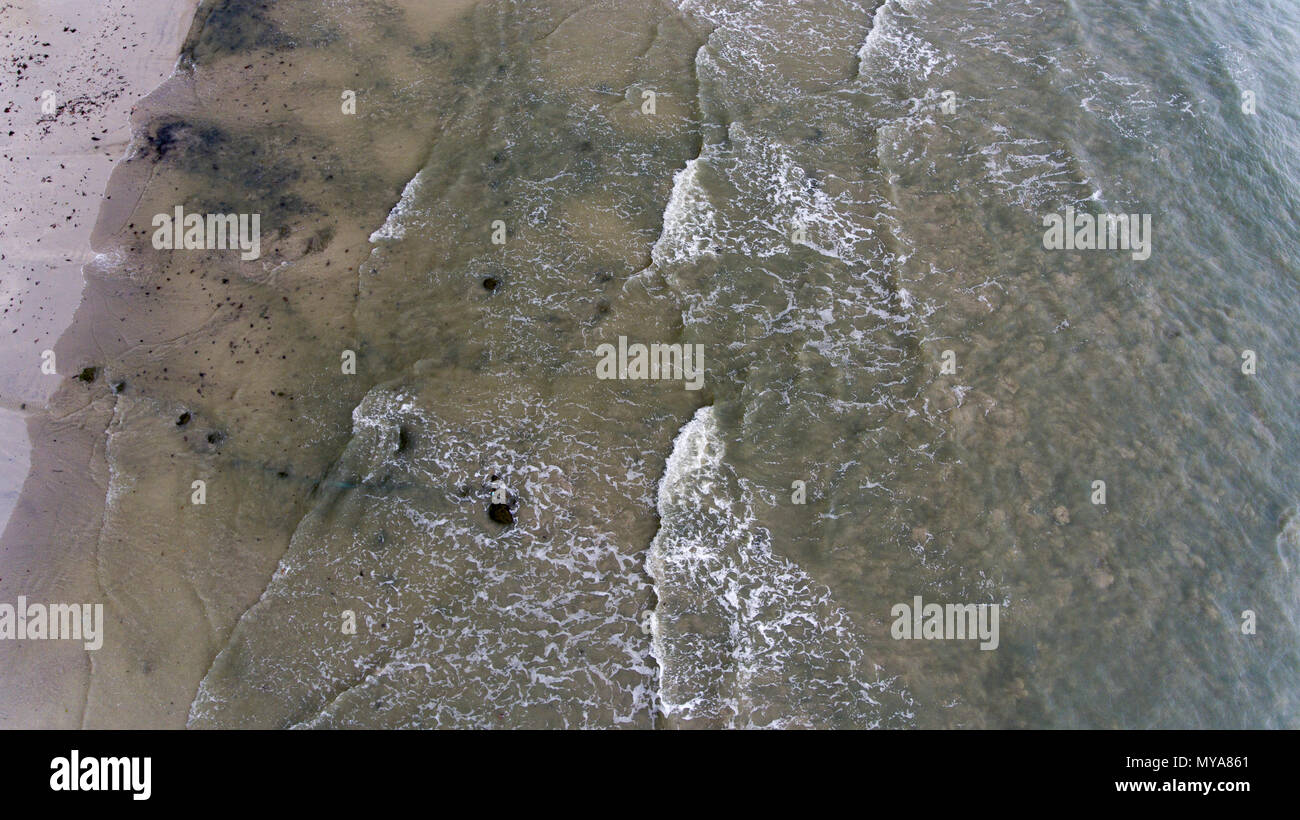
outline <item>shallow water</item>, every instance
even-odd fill
[[[104,367],[103,378],[56,395],[45,437],[69,428],[103,452],[104,475],[72,490],[44,485],[38,456],[26,494],[63,493],[104,510],[41,530],[42,512],[21,506],[5,539],[62,546],[54,566],[105,599],[118,624],[84,675],[44,672],[90,725],[333,726],[1295,727],[1298,718],[1295,331],[1285,309],[1296,300],[1295,10],[1283,4],[892,0],[876,3],[351,3],[211,4],[191,35],[187,66],[138,113],[138,154],[114,176],[114,191],[140,191],[132,211],[102,213],[88,298],[59,355]],[[179,203],[191,212],[260,212],[264,255],[154,251],[145,225]],[[1152,253],[1045,250],[1043,218],[1068,208],[1153,215]],[[1000,643],[892,640],[892,606],[924,600],[1001,606]],[[598,346],[629,342],[703,345],[705,385],[597,378]],[[507,499],[513,525],[489,518],[494,496]],[[340,90],[357,89],[357,114],[340,113]],[[193,479],[206,480],[207,504],[189,504]],[[1245,609],[1257,614],[1258,633],[1241,634]],[[1244,349],[1258,354],[1257,373],[1241,372]],[[1245,90],[1257,91],[1257,113],[1241,111]]]

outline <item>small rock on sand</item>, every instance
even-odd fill
[[[499,503],[493,503],[489,505],[488,512],[490,518],[495,522],[504,525],[510,525],[514,523],[514,518],[508,505]]]

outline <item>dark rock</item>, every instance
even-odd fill
[[[85,367],[76,377],[84,382],[89,383],[93,382],[97,376],[99,367]]]
[[[499,284],[499,280],[493,277],[487,277],[482,282],[484,289],[490,292],[495,290]]]
[[[509,506],[505,504],[494,503],[489,505],[488,510],[489,517],[495,522],[504,525],[511,525],[515,522]]]

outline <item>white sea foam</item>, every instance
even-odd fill
[[[692,262],[704,255],[716,254],[713,237],[716,231],[716,213],[709,203],[707,194],[700,185],[698,177],[701,158],[689,160],[674,176],[674,184],[664,213],[662,233],[651,250],[652,262],[661,267]]]
[[[381,227],[370,235],[369,242],[374,244],[384,240],[399,240],[404,238],[408,225],[418,214],[415,203],[420,193],[425,173],[423,168],[406,185],[400,198]]]
[[[257,653],[255,663],[232,676],[220,657],[191,709],[193,723],[227,716],[225,704],[244,703],[269,681],[293,680],[291,701],[307,707],[292,719],[298,727],[399,726],[482,728],[541,720],[554,727],[648,726],[653,694],[653,666],[639,620],[648,592],[638,552],[609,525],[609,510],[625,504],[652,504],[650,483],[639,467],[641,455],[634,442],[590,446],[582,435],[595,417],[574,406],[559,408],[515,384],[473,393],[411,386],[376,387],[353,413],[353,439],[339,469],[326,480],[318,510],[305,518],[263,598],[239,626],[235,655],[275,644],[275,625],[290,621],[337,623],[341,609],[354,609],[364,641],[343,641],[315,628],[289,649]],[[516,524],[504,530],[486,522],[487,474],[498,473],[501,486],[517,499]],[[337,592],[340,601],[321,598],[322,584]]]
[[[772,552],[770,533],[755,520],[751,506],[752,491],[729,467],[713,407],[704,407],[680,430],[659,486],[660,529],[649,550],[647,568],[655,584],[659,604],[651,621],[653,654],[659,664],[659,707],[666,716],[707,725],[748,728],[899,725],[910,720],[910,698],[866,658],[862,640],[827,588],[813,580],[794,563]]]
[[[908,7],[893,0],[887,0],[876,9],[870,31],[858,51],[859,75],[861,79],[876,83],[886,79],[896,82],[915,83],[918,87],[927,82],[947,61],[946,55],[909,28],[902,16],[907,14]]]

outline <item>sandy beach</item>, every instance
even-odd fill
[[[27,412],[43,405],[60,380],[41,371],[42,351],[52,349],[81,301],[83,266],[92,259],[91,234],[110,173],[131,139],[130,110],[172,72],[199,0],[19,0],[0,5],[0,42],[7,64],[0,78],[0,158],[5,172],[0,177],[0,246],[0,293],[7,332],[0,335],[0,529],[7,520],[27,472],[29,452],[24,419]]]
[[[27,426],[69,374],[72,364],[54,360],[54,373],[42,372],[42,352],[54,349],[82,301],[84,266],[94,258],[91,236],[110,175],[127,150],[132,134],[130,115],[135,105],[172,73],[199,0],[20,0],[0,5],[0,41],[7,65],[0,77],[0,162],[4,163],[0,181],[0,293],[3,299],[5,333],[0,334],[0,529],[7,522],[29,471],[31,452]],[[80,722],[80,704],[75,694],[46,703],[45,692],[30,688],[19,699],[33,710],[25,713],[10,699],[0,710],[0,725],[22,727],[77,726]],[[85,658],[74,653],[51,661],[46,673],[55,677],[68,670],[67,684],[50,691],[73,692],[84,686]],[[69,574],[50,568],[31,588],[72,592],[77,586]],[[7,551],[0,559],[0,579],[14,577],[15,558]]]
[[[108,625],[103,648],[89,653],[68,642],[0,641],[0,722],[15,727],[184,727],[195,690],[242,614],[258,600],[326,472],[349,437],[349,415],[382,369],[315,396],[321,378],[338,373],[338,350],[358,345],[352,324],[359,261],[419,163],[419,148],[455,100],[451,82],[421,92],[422,105],[380,96],[354,118],[340,116],[339,95],[360,73],[349,57],[355,43],[383,34],[403,38],[407,55],[383,70],[396,78],[420,73],[409,61],[431,59],[416,47],[468,7],[458,0],[441,4],[411,3],[402,32],[391,31],[392,19],[365,5],[341,16],[348,35],[319,38],[311,14],[288,17],[297,30],[289,35],[266,20],[248,30],[223,6],[202,7],[184,46],[183,69],[126,110],[134,143],[124,161],[114,164],[89,242],[86,288],[73,321],[53,345],[60,364],[46,406],[27,416],[33,463],[0,547],[0,598],[104,603]],[[158,254],[139,225],[179,204],[221,200],[263,214],[261,259],[233,265],[215,254],[196,267],[187,254]],[[191,484],[207,481],[207,504],[191,504]],[[309,43],[291,63],[276,52]],[[263,324],[254,331],[245,308]]]

